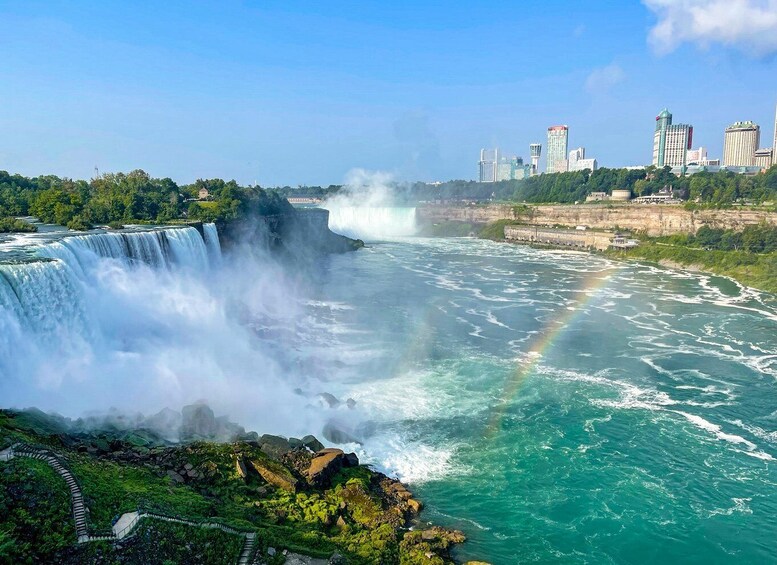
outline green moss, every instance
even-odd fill
[[[75,531],[70,510],[70,494],[63,479],[45,463],[31,459],[18,458],[0,466],[0,562],[27,562],[30,555],[37,555],[42,562],[53,562],[51,555],[72,544],[75,539]]]

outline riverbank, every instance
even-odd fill
[[[777,253],[758,253],[736,250],[707,249],[657,241],[652,238],[643,237],[638,246],[628,249],[609,249],[599,252],[610,258],[618,260],[642,260],[659,264],[666,267],[689,271],[704,272],[729,277],[746,286],[767,292],[777,294]],[[422,235],[441,237],[453,237],[469,235],[500,242],[515,242],[505,239],[505,228],[519,223],[514,220],[501,219],[484,225],[476,223],[457,221],[442,221],[422,228]],[[522,243],[526,245],[535,245],[530,243]]]
[[[116,421],[72,421],[35,410],[19,412],[0,409],[0,561],[35,561],[64,563],[197,562],[219,563],[250,562],[283,563],[287,551],[335,563],[421,563],[452,564],[449,548],[465,540],[463,533],[420,523],[418,517],[422,506],[400,482],[359,464],[357,456],[326,448],[313,435],[300,439],[255,434],[214,415],[206,405],[185,406],[179,430],[182,442],[170,443],[153,426],[168,425],[175,412],[168,410],[144,420],[143,427],[128,427]],[[137,516],[147,516],[131,535],[116,526],[137,522]],[[218,443],[206,439],[226,432],[230,440]],[[252,541],[246,561],[241,558],[248,545],[243,539]]]
[[[659,264],[663,266],[695,272],[705,272],[729,277],[746,286],[771,293],[777,294],[777,253],[750,253],[742,251],[724,251],[665,245],[649,241],[642,241],[638,247],[626,250],[608,250],[604,254],[611,258],[625,260],[639,259]]]
[[[740,231],[746,226],[762,223],[777,225],[777,212],[766,210],[740,209],[688,209],[682,205],[651,205],[627,203],[606,203],[602,204],[552,205],[519,205],[495,204],[467,206],[463,205],[428,205],[417,208],[418,219],[424,226],[452,222],[483,225],[499,221],[509,221],[540,226],[557,226],[574,227],[584,225],[591,229],[621,229],[641,233],[651,237],[667,236],[677,234],[694,234],[703,226]]]

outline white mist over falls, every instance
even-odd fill
[[[397,205],[395,193],[390,186],[391,176],[385,173],[371,172],[360,169],[355,169],[349,173],[344,190],[326,201],[322,206],[330,212],[329,228],[336,233],[366,241],[381,241],[417,235],[418,231],[415,207]]]
[[[182,405],[204,399],[220,414],[259,432],[293,434],[319,433],[327,417],[317,411],[315,375],[300,373],[294,337],[305,309],[305,301],[297,295],[298,279],[258,249],[238,248],[233,255],[222,257],[216,226],[205,224],[201,233],[191,226],[71,235],[63,232],[9,237],[0,246],[0,396],[5,407],[37,407],[73,417],[105,412],[111,407],[127,414],[143,413],[149,415],[166,407],[180,410]]]

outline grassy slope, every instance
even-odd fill
[[[612,250],[607,252],[608,256],[619,259],[642,259],[653,262],[669,262],[730,277],[747,286],[777,294],[777,253],[759,254],[740,251],[720,251],[678,246],[661,245],[650,241],[643,241],[640,246],[631,250],[619,251]]]
[[[447,542],[426,540],[404,533],[404,520],[383,496],[378,486],[379,476],[364,467],[343,469],[328,489],[306,489],[293,493],[273,488],[257,476],[241,477],[235,465],[235,455],[277,466],[283,465],[270,459],[259,448],[246,443],[222,444],[199,442],[173,448],[133,448],[125,444],[122,449],[129,459],[118,462],[82,451],[88,444],[79,444],[52,424],[49,430],[44,417],[15,416],[0,409],[0,449],[19,441],[51,448],[64,456],[82,488],[89,511],[90,532],[106,532],[119,514],[141,508],[197,521],[217,521],[241,530],[258,531],[258,547],[264,551],[268,546],[326,558],[336,550],[353,563],[430,563],[440,565],[451,562],[444,555]],[[196,530],[149,521],[132,542],[115,545],[106,542],[76,546],[68,493],[64,483],[47,465],[22,457],[0,465],[0,494],[24,489],[24,496],[0,496],[0,562],[33,559],[70,563],[130,563],[135,555],[151,563],[176,562],[213,562],[209,556],[222,555],[227,563],[235,559],[242,540],[215,530]],[[203,475],[184,484],[169,479],[165,466],[177,468],[189,463]],[[181,544],[192,554],[182,561]],[[442,556],[425,557],[426,552],[440,550]]]

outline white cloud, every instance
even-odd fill
[[[614,63],[607,66],[595,69],[588,75],[585,83],[585,87],[588,92],[594,94],[599,94],[607,92],[613,87],[625,79],[625,74],[622,68],[618,65]]]
[[[777,0],[643,0],[644,4],[658,16],[658,22],[650,31],[648,40],[655,51],[660,54],[669,53],[685,42],[693,43],[705,49],[714,43],[737,48],[756,56],[765,56],[777,51]]]

